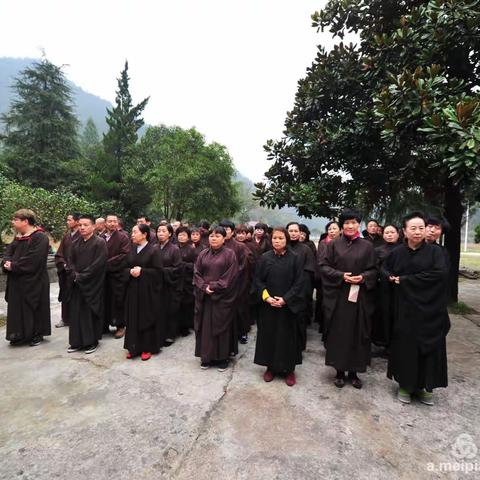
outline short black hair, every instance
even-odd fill
[[[77,223],[80,218],[81,214],[78,212],[73,212],[75,213],[70,213],[66,216],[69,217],[67,216],[72,216],[73,220],[77,221]]]
[[[340,226],[343,227],[344,223],[348,220],[350,220],[355,219],[359,224],[362,220],[362,216],[357,210],[349,208],[345,208],[340,214],[339,218]]]
[[[373,218],[369,218],[367,222],[367,224],[368,226],[368,223],[373,222],[378,226],[380,226],[378,221],[377,220]]]
[[[298,222],[294,221],[290,222],[286,225],[285,229],[286,228],[288,232],[288,228],[292,225],[297,225],[299,228],[300,230],[300,224]]]
[[[406,227],[407,222],[411,220],[411,219],[418,218],[422,219],[425,223],[425,217],[423,213],[419,211],[414,211],[404,216],[402,222],[403,228],[407,228]]]
[[[150,239],[150,228],[147,224],[143,223],[140,224],[136,225],[135,225],[140,231],[142,234],[146,234],[146,239],[149,243]]]
[[[204,230],[209,230],[210,228],[210,224],[209,222],[205,220],[201,220],[199,223],[199,228],[206,229]]]
[[[226,232],[224,227],[220,225],[213,227],[211,231],[210,230],[210,234],[215,233],[221,234],[224,237],[226,237]]]
[[[434,216],[434,215],[428,217],[425,222],[426,226],[429,225],[437,225],[441,227],[442,231],[442,233],[445,233],[449,231],[451,227],[450,224],[446,218],[442,217]]]
[[[268,227],[265,223],[259,222],[257,223],[256,223],[254,228],[257,229],[263,229],[265,233],[267,232],[268,228]]]
[[[397,232],[398,233],[399,233],[399,229],[395,224],[391,223],[386,223],[383,228],[384,230],[388,227],[393,227]]]
[[[187,233],[189,239],[191,236],[191,231],[189,227],[185,226],[181,225],[183,226],[178,227],[176,231],[176,236],[178,237],[179,234],[183,232],[186,233]]]
[[[158,228],[162,226],[166,227],[171,237],[174,233],[174,232],[173,228],[171,224],[165,222],[161,222],[158,226],[156,232],[158,232]]]
[[[93,215],[89,214],[82,214],[79,216],[79,220],[84,219],[88,219],[94,226],[95,224],[95,219]]]
[[[219,222],[218,226],[225,228],[229,228],[233,231],[235,231],[235,224],[231,221],[227,219],[224,219],[220,222]]]
[[[334,220],[329,222],[328,222],[325,227],[325,232],[328,232],[328,230],[332,224],[336,224],[339,228],[340,230],[341,228],[339,222],[338,222]]]

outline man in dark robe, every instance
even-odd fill
[[[238,266],[235,254],[232,250],[224,247],[224,240],[226,233],[223,227],[215,227],[210,235],[210,248],[203,250],[198,256],[194,269],[195,300],[194,326],[196,335],[195,356],[201,357],[201,369],[217,364],[219,371],[225,371],[228,367],[228,361],[231,350],[232,326],[235,310],[235,304],[237,293],[234,288],[238,274]]]
[[[95,220],[95,234],[100,236],[101,235],[105,233],[106,231],[105,219],[102,217],[100,217]]]
[[[209,240],[210,228],[210,224],[207,220],[202,220],[199,224],[199,228],[201,236],[200,242],[204,248],[209,248]]]
[[[248,334],[251,325],[248,311],[249,307],[248,303],[249,299],[249,288],[248,265],[250,262],[249,258],[251,254],[250,250],[242,243],[233,238],[235,227],[234,223],[226,219],[221,221],[219,225],[225,229],[226,234],[224,246],[234,251],[237,261],[238,270],[235,287],[237,293],[237,297],[235,303],[235,311],[233,325],[233,334],[231,342],[231,353],[238,354],[238,341],[243,344],[248,343]]]
[[[148,226],[149,226],[150,231],[149,242],[153,245],[159,244],[158,243],[158,242],[155,229],[153,228],[151,219],[148,217],[144,215],[137,217],[137,225],[142,224],[142,223],[147,225]]]
[[[104,288],[105,302],[103,332],[108,334],[110,325],[116,327],[116,331],[113,336],[117,339],[122,338],[125,333],[124,304],[125,286],[125,278],[123,274],[123,270],[126,265],[127,256],[130,252],[130,240],[126,232],[119,230],[118,216],[109,213],[106,218],[106,225],[107,231],[100,236],[106,241],[108,253],[107,267],[105,279],[105,290]]]
[[[440,247],[425,242],[425,222],[421,214],[415,212],[404,218],[404,231],[406,242],[391,252],[384,262],[381,274],[393,283],[394,321],[387,377],[394,378],[399,384],[398,399],[404,403],[410,403],[412,393],[417,395],[422,403],[433,405],[433,389],[448,386],[446,343],[446,338],[450,325],[447,308],[448,295],[444,294],[448,276],[448,267],[445,256]]]
[[[362,232],[364,239],[370,242],[375,248],[383,244],[383,237],[378,233],[379,229],[379,223],[374,219],[369,219],[367,223],[367,228]]]
[[[47,259],[49,247],[49,240],[41,228],[37,227],[34,212],[27,209],[19,209],[14,215],[12,222],[13,228],[18,234],[8,247],[2,263],[3,270],[7,273],[7,286],[5,294],[5,298],[8,304],[6,338],[13,345],[29,341],[31,346],[37,346],[43,341],[43,337],[51,334],[50,314],[49,281],[47,269]]]
[[[71,246],[80,236],[78,229],[78,221],[81,214],[75,213],[67,216],[66,223],[68,229],[61,242],[55,256],[55,261],[59,283],[59,295],[58,299],[61,303],[61,320],[54,326],[58,328],[70,325],[69,324],[68,314],[69,310],[68,302],[69,302],[71,293],[70,289],[71,283],[68,279],[68,271],[70,267],[70,262]]]
[[[345,210],[340,217],[340,224],[344,231],[340,238],[327,244],[324,256],[320,263],[322,279],[323,297],[324,340],[326,351],[325,363],[338,371],[334,383],[339,389],[345,385],[345,372],[349,371],[349,378],[354,388],[362,388],[362,383],[356,372],[365,372],[371,358],[371,332],[375,303],[374,291],[377,280],[374,246],[368,241],[360,237],[359,231],[361,216],[355,210]]]
[[[286,227],[289,235],[290,243],[290,247],[295,254],[299,257],[303,272],[303,280],[304,296],[306,308],[299,319],[301,327],[303,351],[306,349],[307,339],[307,325],[311,323],[311,315],[313,311],[312,303],[313,301],[313,289],[315,269],[316,269],[315,257],[311,249],[304,243],[300,241],[300,225],[296,222],[290,222]]]
[[[96,350],[102,334],[104,307],[104,287],[108,253],[105,241],[101,238],[94,234],[94,218],[87,215],[81,215],[79,221],[79,228],[80,238],[72,245],[70,258],[71,262],[70,278],[73,283],[70,304],[70,315],[69,340],[70,346],[67,351],[71,353],[83,349],[87,354],[92,353]]]

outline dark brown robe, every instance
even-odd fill
[[[235,310],[235,301],[237,294],[234,287],[238,273],[238,266],[236,257],[233,251],[223,246],[218,250],[206,249],[199,254],[194,269],[195,302],[194,325],[196,336],[195,356],[201,357],[202,362],[209,363],[213,361],[223,361],[229,359],[232,331],[232,323]],[[207,285],[213,290],[213,294],[206,294]]]
[[[178,313],[180,306],[182,291],[182,261],[180,251],[178,246],[169,241],[163,247],[159,244],[157,247],[162,266],[162,303],[166,316],[166,338],[172,340],[178,336],[180,327],[179,322]]]
[[[125,231],[118,230],[113,232],[108,241],[105,233],[100,236],[106,241],[108,253],[107,267],[105,279],[105,287],[104,291],[105,299],[104,318],[103,329],[104,333],[108,333],[110,325],[120,328],[125,327],[124,313],[125,279],[123,273],[126,263],[126,258],[130,251],[131,244],[128,235]]]
[[[78,230],[72,232],[67,232],[64,236],[55,255],[55,261],[59,283],[59,292],[58,301],[61,302],[61,317],[63,322],[67,325],[69,324],[68,314],[69,310],[68,304],[71,296],[71,283],[68,278],[69,276],[71,248],[73,243],[81,237]]]
[[[393,378],[404,388],[412,392],[418,389],[426,388],[430,391],[434,388],[448,386],[446,343],[446,336],[450,328],[450,323],[447,308],[446,286],[448,277],[448,267],[444,252],[436,245],[430,245],[423,243],[419,249],[411,250],[406,243],[393,250],[383,263],[382,277],[400,276],[400,284],[393,285],[393,306],[394,318],[387,377]]]
[[[182,335],[186,335],[189,333],[189,329],[193,329],[194,299],[193,274],[194,265],[198,255],[197,250],[193,244],[189,242],[183,244],[179,242],[178,246],[180,251],[182,261],[181,280],[181,287],[182,289],[180,307],[178,312],[180,331]]]
[[[72,267],[71,280],[73,282],[69,316],[70,320],[69,337],[69,342],[72,347],[80,348],[96,344],[102,335],[104,312],[104,294],[105,276],[108,254],[105,240],[93,234],[87,241],[80,237],[72,246],[71,253],[71,263]]]
[[[371,243],[361,238],[357,238],[352,241],[343,236],[328,244],[323,258],[320,263],[323,291],[324,339],[326,350],[326,365],[332,366],[340,371],[359,372],[366,372],[366,367],[370,364],[371,354],[370,338],[372,319],[375,307],[374,300],[374,291],[377,280],[377,274],[374,249]],[[348,300],[351,284],[345,282],[343,276],[345,272],[352,272],[352,275],[362,275],[363,279],[358,296],[358,301],[354,303]]]
[[[295,370],[295,365],[302,363],[302,334],[299,318],[306,308],[303,284],[303,269],[299,258],[288,248],[284,255],[278,255],[272,250],[263,254],[258,263],[255,278],[254,287],[260,307],[254,363],[265,366],[274,373],[289,373]],[[261,298],[265,288],[271,296],[281,296],[287,304],[280,308],[272,307]]]
[[[330,243],[324,239],[319,241],[317,249],[316,260],[316,265],[315,269],[314,282],[316,291],[315,314],[315,320],[318,324],[318,329],[319,333],[323,334],[323,309],[322,304],[323,294],[321,276],[321,268],[320,266],[326,251],[327,244]]]
[[[6,261],[11,261],[11,271],[4,270],[7,274],[7,283],[5,298],[8,303],[7,310],[7,318],[6,339],[13,342],[20,341],[30,341],[36,336],[46,336],[51,334],[50,299],[49,295],[50,287],[47,269],[47,259],[49,247],[49,239],[41,229],[38,229],[28,236],[16,237],[7,248],[2,264]]]
[[[154,354],[159,352],[165,341],[165,313],[161,301],[162,271],[161,262],[156,245],[149,243],[137,254],[137,245],[133,245],[127,259],[127,265],[124,272],[128,279],[126,283],[125,312],[126,332],[123,346],[134,356],[146,352]],[[141,267],[141,274],[136,278],[130,275],[130,269],[136,266]]]

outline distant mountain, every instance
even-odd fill
[[[97,96],[87,92],[72,82],[68,81],[73,93],[73,97],[75,105],[75,112],[80,122],[84,125],[90,116],[93,119],[99,132],[103,133],[107,131],[107,124],[105,120],[106,113],[106,109],[112,107],[111,103]],[[39,59],[25,58],[0,58],[0,114],[8,111],[13,94],[12,87],[14,80],[19,74],[23,70]]]

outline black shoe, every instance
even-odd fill
[[[242,335],[244,336],[241,336],[239,340],[240,344],[247,344],[248,342],[248,336],[246,335]]]
[[[174,341],[170,339],[166,339],[164,342],[164,346],[167,347],[171,346],[174,342]]]
[[[190,335],[190,330],[187,328],[183,329],[182,328],[181,333],[180,331],[182,337],[186,337],[186,336]]]
[[[228,360],[223,360],[225,361],[220,361],[217,365],[217,369],[219,372],[223,372],[227,370],[229,365],[229,364]]]
[[[91,345],[87,347],[86,346],[85,352],[86,354],[90,354],[96,351],[98,347],[98,342],[95,344]]]
[[[13,338],[15,339],[10,340],[10,345],[13,346],[17,346],[22,344],[26,340],[18,338]]]
[[[30,343],[30,346],[36,346],[40,345],[43,340],[43,336],[38,335],[33,337]]]
[[[345,384],[345,378],[343,377],[336,377],[334,381],[334,385],[338,388],[343,388]]]

